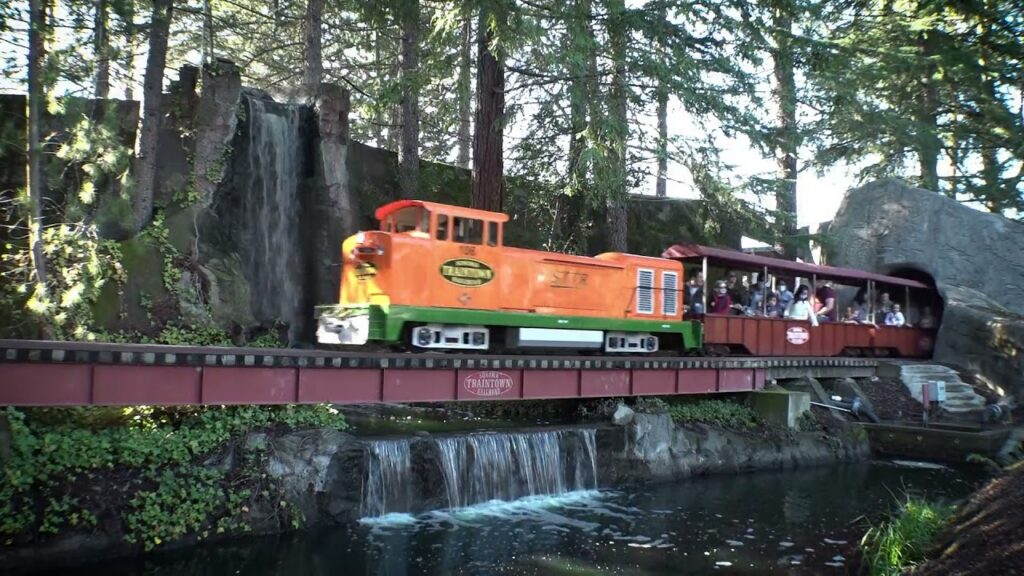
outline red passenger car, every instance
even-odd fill
[[[934,287],[916,280],[872,273],[851,269],[816,265],[748,254],[731,250],[686,244],[673,246],[664,251],[663,257],[682,261],[687,278],[699,270],[705,279],[701,305],[691,308],[691,315],[702,319],[704,326],[704,343],[709,352],[723,354],[747,354],[757,356],[894,356],[909,358],[931,358],[938,321],[925,310],[939,311],[941,301]],[[840,317],[837,321],[821,321],[815,326],[807,320],[769,317],[764,304],[743,310],[735,309],[726,314],[701,314],[709,308],[711,287],[731,272],[745,275],[751,287],[759,280],[765,282],[765,295],[783,279],[795,292],[799,284],[809,286],[812,296],[819,282],[828,280],[838,285],[834,293]],[[904,326],[887,326],[878,313],[879,304],[876,298],[883,293],[889,294],[891,302],[900,306],[905,318]],[[867,310],[867,319],[842,321],[842,314],[857,295]]]

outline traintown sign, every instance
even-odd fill
[[[477,396],[486,397],[490,397],[501,396],[512,390],[514,382],[511,376],[505,372],[497,371],[479,371],[469,374],[464,378],[463,385],[468,392]]]

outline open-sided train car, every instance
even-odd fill
[[[815,327],[806,321],[765,317],[761,315],[706,314],[701,317],[704,327],[704,346],[720,353],[765,356],[838,356],[842,355],[895,356],[910,358],[929,358],[932,354],[937,326],[926,328],[914,326],[887,326],[882,323],[821,322]],[[800,279],[810,287],[812,294],[819,280],[829,280],[839,284],[866,289],[867,295],[887,291],[895,296],[894,301],[902,304],[908,315],[919,310],[919,305],[934,304],[940,300],[934,288],[920,281],[845,268],[815,265],[690,244],[671,246],[663,252],[663,257],[679,261],[690,271],[700,271],[706,280],[705,287],[714,285],[708,277],[712,270],[749,272],[763,279],[785,278],[789,280]],[[707,310],[707,289],[703,295],[702,310]],[[839,310],[843,309],[843,294],[839,293]],[[796,282],[789,284],[796,291]]]

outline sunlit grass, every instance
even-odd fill
[[[861,543],[866,562],[873,576],[894,576],[923,561],[939,530],[948,522],[954,511],[953,506],[930,504],[921,500],[908,499],[896,515],[876,526],[871,527],[862,539]]]

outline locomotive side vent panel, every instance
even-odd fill
[[[678,315],[678,273],[663,271],[662,274],[662,279],[663,305],[662,314],[666,316],[674,316]]]
[[[654,314],[654,270],[639,268],[637,272],[636,305],[636,312],[640,314]]]

